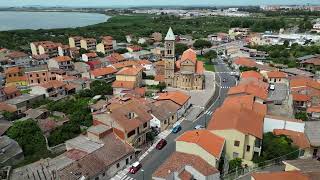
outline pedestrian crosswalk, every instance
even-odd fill
[[[213,111],[210,111],[208,110],[203,114],[212,115]]]

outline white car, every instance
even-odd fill
[[[194,129],[199,130],[199,129],[203,129],[206,128],[202,125],[196,125]]]

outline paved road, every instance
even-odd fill
[[[219,59],[216,68],[217,75],[216,76],[217,88],[213,97],[203,114],[199,116],[199,118],[193,121],[184,121],[181,123],[182,129],[178,134],[172,134],[168,135],[166,139],[168,143],[161,151],[155,149],[148,154],[141,162],[143,167],[142,166],[143,171],[140,171],[133,175],[131,174],[127,175],[134,179],[141,180],[151,180],[152,174],[175,150],[175,139],[185,131],[193,129],[197,124],[206,125],[210,119],[211,115],[215,110],[215,109],[221,105],[223,101],[226,96],[228,90],[229,89],[225,87],[231,87],[235,85],[236,81],[234,77],[227,73],[222,72],[230,72],[229,68],[224,64],[222,60]],[[223,79],[226,79],[226,82],[223,82]]]

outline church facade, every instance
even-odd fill
[[[175,36],[171,28],[170,28],[165,38],[165,48],[164,65],[164,81],[167,86],[187,90],[200,90],[204,89],[205,80],[203,62],[197,60],[197,56],[195,51],[191,48],[185,51],[179,60],[176,60],[175,55]]]

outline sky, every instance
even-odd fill
[[[121,7],[144,6],[154,6],[161,5],[166,6],[175,5],[192,6],[190,5],[201,6],[219,6],[223,5],[227,6],[234,5],[232,6],[239,5],[271,5],[269,4],[294,5],[298,4],[301,5],[306,5],[307,3],[314,4],[320,4],[320,0],[228,0],[224,1],[220,0],[0,0],[0,7],[9,7],[32,6],[55,6],[78,7]]]

